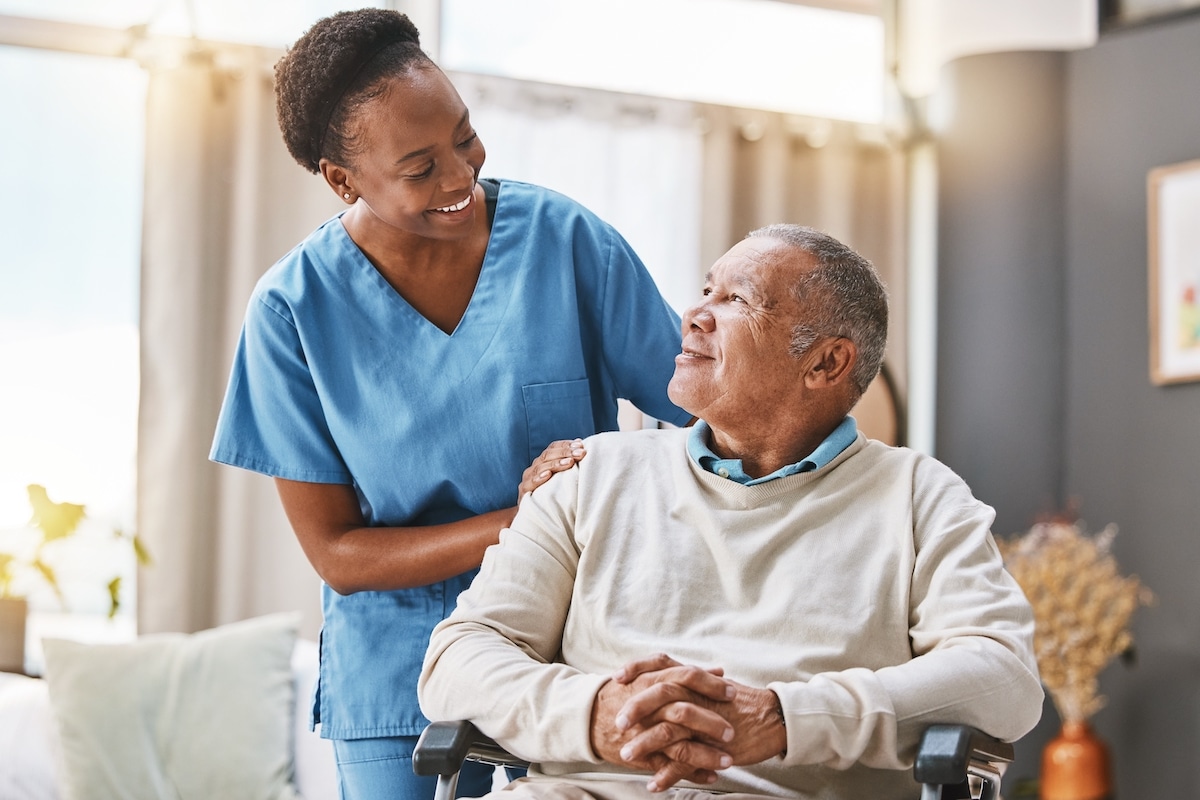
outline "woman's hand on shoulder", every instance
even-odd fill
[[[524,472],[522,480],[518,488],[518,502],[548,480],[552,474],[570,469],[586,455],[586,449],[582,440],[577,438],[572,440],[561,440],[553,442],[544,450]]]

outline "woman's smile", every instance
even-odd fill
[[[460,211],[469,206],[473,199],[473,189],[472,193],[468,194],[463,200],[450,206],[434,209],[434,211],[442,213],[450,213]]]

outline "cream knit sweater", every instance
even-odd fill
[[[530,494],[453,613],[433,634],[418,688],[422,709],[430,719],[469,719],[512,751],[535,762],[530,774],[580,780],[642,775],[600,761],[590,747],[589,720],[594,696],[616,667],[661,651],[684,663],[723,667],[728,678],[777,692],[785,713],[788,743],[785,757],[724,771],[715,789],[807,798],[896,798],[916,795],[909,768],[921,730],[932,722],[967,722],[1008,741],[1024,735],[1039,719],[1043,696],[1032,652],[1033,618],[1025,597],[1003,567],[989,528],[994,515],[951,470],[930,457],[859,437],[825,468],[747,487],[704,471],[686,454],[687,430],[647,431],[592,436],[583,461]]]

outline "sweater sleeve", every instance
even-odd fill
[[[593,700],[609,676],[588,674],[557,662],[580,554],[573,537],[579,469],[558,474],[524,500],[511,527],[501,533],[500,543],[488,549],[479,574],[468,590],[459,596],[456,610],[434,629],[417,688],[422,711],[431,720],[468,719],[516,755],[534,762],[559,761],[601,763],[591,748],[590,722]]]
[[[989,528],[995,512],[973,497],[963,481],[934,459],[920,459],[915,466],[912,529],[915,555],[909,602],[912,660],[875,670],[860,668],[817,674],[805,682],[776,683],[769,686],[780,696],[789,730],[785,764],[820,763],[844,769],[857,760],[872,768],[909,768],[922,730],[932,723],[967,723],[1003,740],[1015,740],[1031,730],[1041,715],[1043,695],[1032,647],[1033,623],[1032,610],[1015,580],[1007,573]]]

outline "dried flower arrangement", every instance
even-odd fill
[[[1088,536],[1081,524],[1060,518],[1036,524],[1026,533],[998,542],[1006,567],[1023,589],[1032,606],[1035,620],[1035,654],[1042,680],[1063,722],[1084,722],[1102,708],[1106,700],[1098,691],[1098,675],[1113,659],[1130,651],[1134,642],[1128,625],[1137,607],[1153,603],[1153,595],[1136,576],[1122,577],[1110,547],[1118,529],[1112,524],[1094,536]]]

